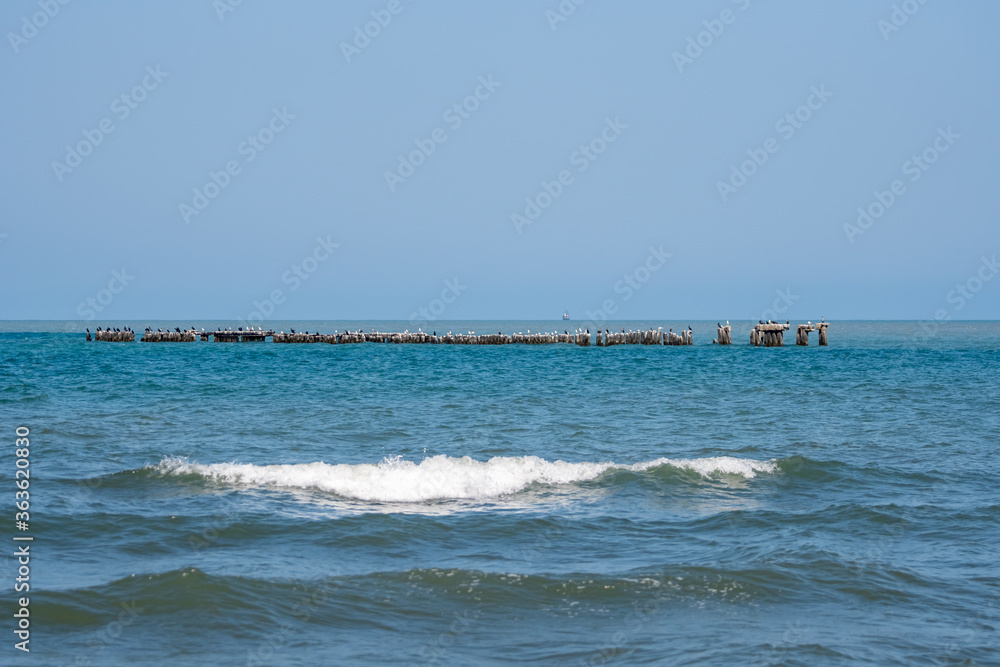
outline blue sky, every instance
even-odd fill
[[[275,297],[267,319],[405,319],[434,304],[439,319],[557,319],[565,308],[580,319],[610,303],[616,318],[756,318],[777,301],[791,319],[1000,318],[1000,285],[992,259],[1000,250],[997,201],[1000,4],[983,1],[707,2],[345,2],[76,2],[9,0],[0,9],[2,81],[0,263],[0,319],[245,318]]]

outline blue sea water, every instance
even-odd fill
[[[734,346],[712,346],[715,322],[695,322],[692,347],[351,345],[87,343],[80,324],[0,322],[0,407],[9,527],[2,574],[5,608],[13,612],[13,482],[15,426],[31,430],[31,655],[14,651],[9,614],[0,663],[25,665],[506,664],[998,664],[1000,508],[996,451],[1000,425],[1000,323],[837,322],[831,325],[829,347],[751,348],[748,322],[734,322]],[[484,332],[564,329],[563,322],[452,322],[436,328]],[[406,322],[280,322],[277,328],[402,330]],[[114,322],[131,325],[216,327],[217,322]],[[659,326],[665,323],[621,322],[610,328]]]

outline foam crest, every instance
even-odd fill
[[[673,460],[665,458],[631,465],[621,465],[610,462],[580,462],[550,461],[534,456],[496,457],[483,462],[467,457],[457,458],[439,455],[426,458],[417,463],[399,458],[385,459],[380,464],[330,464],[319,462],[305,464],[263,465],[232,463],[200,464],[181,459],[165,459],[153,468],[163,475],[195,474],[219,482],[250,485],[263,485],[287,488],[315,488],[347,498],[373,502],[420,502],[450,499],[484,500],[514,494],[533,484],[560,485],[595,479],[608,470],[626,470],[641,472],[664,466],[695,471],[706,477],[714,473],[741,475],[746,478],[754,478],[757,472],[772,472],[776,470],[775,463],[730,457]]]

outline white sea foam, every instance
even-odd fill
[[[555,485],[591,480],[612,469],[640,472],[665,466],[696,471],[705,477],[715,474],[733,474],[752,479],[759,472],[774,472],[777,466],[772,462],[730,457],[719,457],[675,460],[666,458],[635,464],[547,461],[536,456],[496,457],[482,462],[468,457],[454,458],[438,454],[416,463],[395,457],[376,464],[331,464],[316,462],[307,464],[263,465],[232,463],[200,464],[181,459],[164,459],[154,468],[163,474],[196,474],[220,482],[293,488],[316,488],[342,497],[374,502],[419,502],[449,499],[483,500],[513,494],[535,483]]]

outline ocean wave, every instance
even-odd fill
[[[548,461],[537,456],[497,457],[484,461],[440,455],[426,458],[418,463],[390,457],[377,464],[331,464],[316,462],[305,464],[259,465],[239,463],[202,464],[178,458],[166,458],[151,468],[157,473],[169,476],[196,476],[223,483],[270,486],[282,488],[315,488],[346,498],[374,502],[392,502],[409,503],[442,500],[482,500],[507,496],[521,491],[532,485],[562,485],[593,480],[609,471],[647,472],[665,468],[693,471],[704,477],[719,475],[737,475],[750,480],[760,473],[773,473],[778,469],[775,462],[724,456],[692,459],[659,458],[651,461],[627,465],[610,462],[582,462]]]

